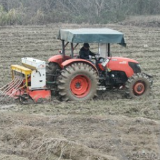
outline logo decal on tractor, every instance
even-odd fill
[[[117,59],[112,59],[112,61],[117,61]]]
[[[127,62],[125,61],[121,61],[123,62],[119,62],[119,64],[127,64]]]

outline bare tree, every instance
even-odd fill
[[[99,17],[101,12],[104,8],[104,0],[94,0],[96,12],[97,17]]]
[[[4,10],[7,11],[8,11],[8,0],[0,0],[0,4],[2,5]]]

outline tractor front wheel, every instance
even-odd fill
[[[80,101],[87,100],[93,98],[96,93],[98,82],[98,76],[96,71],[88,64],[82,63],[78,62],[80,63],[75,63],[68,66],[64,69],[62,70],[61,74],[58,79],[58,84],[59,94],[62,99],[63,100],[67,100]]]
[[[151,87],[152,81],[150,78],[150,77],[143,73],[139,73],[135,74],[131,77],[130,77],[126,83],[125,87],[126,89],[126,94],[128,98],[138,98],[147,97],[145,96],[149,95]]]

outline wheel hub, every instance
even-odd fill
[[[89,81],[88,77],[81,75],[77,75],[79,76],[74,77],[71,82],[70,87],[71,90],[73,94],[77,97],[82,98],[86,96],[89,92],[91,87],[90,80]]]
[[[136,95],[140,95],[144,93],[145,91],[145,87],[144,83],[140,82],[137,82],[134,87],[134,91]]]
[[[75,84],[75,86],[78,90],[81,86],[81,83],[79,82]]]

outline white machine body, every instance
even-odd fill
[[[32,69],[31,78],[31,84],[30,89],[33,90],[40,89],[44,89],[46,86],[46,63],[47,62],[43,61],[29,57],[24,57],[26,58],[22,58],[22,64],[26,67]]]

